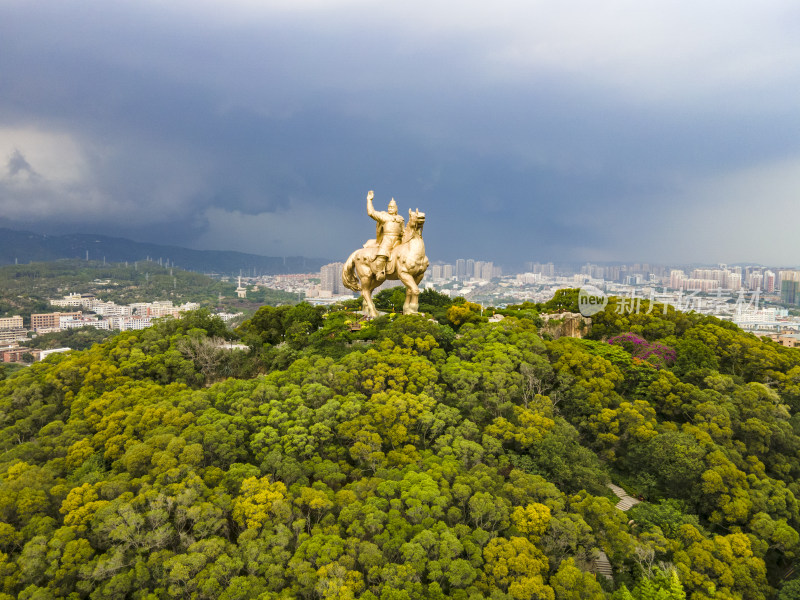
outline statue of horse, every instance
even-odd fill
[[[351,254],[344,265],[342,280],[347,289],[362,293],[364,314],[372,318],[379,316],[372,300],[372,291],[387,279],[400,281],[406,286],[406,296],[403,308],[403,314],[412,314],[418,312],[419,285],[429,264],[425,251],[424,242],[421,234],[426,216],[417,209],[415,213],[409,209],[409,218],[400,243],[393,248],[385,269],[385,277],[374,272],[372,265],[378,247],[375,240],[370,240],[360,249]]]

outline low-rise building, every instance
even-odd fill
[[[19,344],[15,342],[10,342],[6,343],[0,343],[0,362],[3,362],[3,353],[10,350],[14,350],[19,348]]]
[[[221,312],[214,315],[220,318],[224,321],[227,322],[238,317],[243,315],[243,312],[231,313],[227,313]]]
[[[122,331],[133,330],[140,330],[151,326],[153,317],[132,315],[133,316],[110,317],[108,321],[112,329],[118,329]]]
[[[81,294],[77,293],[73,293],[67,295],[60,299],[51,299],[50,304],[54,306],[67,307],[81,307],[83,299]]]
[[[84,317],[62,317],[60,320],[60,329],[71,329],[89,326],[106,330],[110,329],[110,325],[109,320],[101,320],[96,318]]]
[[[54,306],[67,307],[71,307],[76,308],[81,307],[85,309],[90,310],[92,302],[95,300],[94,294],[85,294],[73,293],[63,297],[62,299],[51,299],[50,304]]]
[[[38,332],[42,329],[48,328],[52,330],[60,328],[60,317],[79,318],[83,315],[82,311],[77,311],[75,312],[63,312],[32,314],[31,317],[31,328]]]
[[[52,354],[59,353],[67,352],[73,349],[66,347],[62,347],[64,348],[59,348],[43,350],[39,351],[39,360],[44,360],[48,356]]]
[[[127,316],[132,314],[132,307],[125,305],[119,305],[113,302],[105,302],[96,300],[92,303],[91,310],[98,315],[109,317],[112,316]]]
[[[800,348],[800,334],[792,334],[782,333],[780,334],[775,334],[769,335],[769,338],[785,347],[794,348]]]
[[[0,344],[4,344],[11,343],[18,341],[23,341],[28,339],[27,330],[23,328],[16,328],[14,329],[10,329],[0,330]]]
[[[0,352],[0,359],[6,363],[19,363],[26,362],[23,357],[27,354],[30,354],[34,361],[39,359],[41,351],[25,347],[18,347],[11,348]]]
[[[23,320],[22,316],[16,315],[16,316],[0,318],[0,330],[11,329],[18,329],[23,328]]]
[[[199,308],[199,304],[190,302],[177,307],[170,301],[154,301],[156,302],[138,303],[134,303],[129,306],[133,315],[145,317],[159,317],[172,316],[179,319],[181,313]]]

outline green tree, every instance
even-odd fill
[[[590,573],[582,571],[575,566],[574,560],[570,558],[562,562],[558,570],[551,578],[549,584],[553,588],[556,600],[601,600],[606,597],[601,586]]]
[[[557,290],[552,299],[543,304],[542,308],[542,312],[546,313],[563,312],[579,312],[578,307],[578,297],[579,289],[574,288],[562,289]]]
[[[778,596],[778,600],[796,600],[800,599],[800,579],[794,579],[784,583],[781,587]]]
[[[373,300],[376,307],[381,310],[399,313],[402,312],[406,293],[404,286],[397,286],[384,289],[374,296]]]

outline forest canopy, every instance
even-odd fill
[[[646,314],[620,314],[614,300],[594,319],[587,339],[541,337],[538,313],[551,308],[569,309],[569,294],[550,307],[527,305],[507,309],[501,322],[488,323],[465,303],[430,294],[421,299],[431,315],[385,316],[367,323],[348,310],[324,311],[306,304],[261,309],[234,332],[204,310],[142,330],[122,333],[85,350],[53,355],[0,381],[0,598],[211,598],[496,599],[798,599],[800,450],[800,351],[762,340],[714,318],[655,309]],[[626,512],[617,508],[611,481],[644,500]],[[247,350],[226,343],[239,338]]]

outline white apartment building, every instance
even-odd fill
[[[100,320],[96,318],[84,317],[61,317],[59,320],[59,328],[63,330],[90,326],[99,329],[109,330],[111,328],[108,320]]]
[[[110,317],[108,320],[111,328],[123,331],[132,330],[141,330],[151,326],[153,318],[148,316],[126,316]]]
[[[516,279],[518,283],[525,284],[534,284],[539,283],[542,279],[542,275],[539,273],[520,273],[522,274],[517,274]]]
[[[92,304],[90,310],[99,315],[107,317],[114,316],[128,316],[132,314],[132,310],[130,306],[124,305],[119,305],[113,302],[106,302],[95,300]]]
[[[743,323],[774,322],[777,317],[777,308],[770,308],[768,309],[762,309],[737,311],[733,320],[736,324]]]
[[[154,302],[133,303],[124,307],[125,310],[119,314],[110,314],[107,316],[131,316],[133,315],[143,317],[159,317],[172,316],[179,319],[181,312],[199,309],[199,303],[186,303],[177,307],[170,301],[156,301]]]
[[[73,293],[63,297],[62,299],[51,299],[50,304],[54,306],[67,307],[75,307],[75,308],[83,306],[83,298],[81,294],[77,293]]]
[[[70,348],[65,347],[63,348],[59,348],[44,350],[39,351],[39,360],[44,360],[48,356],[52,354],[59,353],[67,352],[73,349]]]

